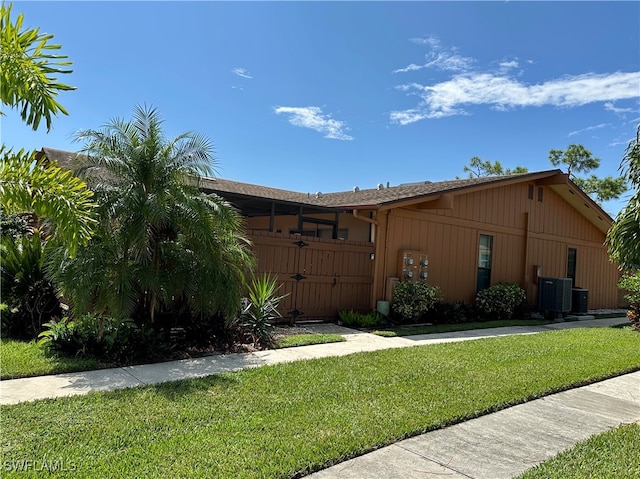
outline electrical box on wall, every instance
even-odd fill
[[[423,251],[401,250],[399,254],[398,271],[398,275],[401,281],[426,281],[428,278],[428,266],[429,262],[427,253]]]

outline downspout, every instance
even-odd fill
[[[354,217],[358,219],[369,223],[374,225],[378,225],[378,221],[374,219],[363,216],[360,216],[357,209],[353,209],[352,212]]]

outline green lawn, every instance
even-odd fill
[[[574,479],[597,478],[635,479],[640,478],[640,424],[630,424],[592,437],[550,460],[545,462],[521,475],[517,479]]]
[[[340,342],[347,341],[344,337],[338,334],[320,334],[310,333],[308,334],[299,334],[287,336],[277,340],[275,344],[275,348],[284,348],[318,344]]]
[[[551,323],[554,321],[532,319],[524,320],[499,320],[479,322],[474,322],[454,324],[446,324],[419,326],[406,326],[395,328],[388,328],[372,331],[372,333],[380,336],[389,337],[417,335],[470,330],[479,329],[483,329],[512,326],[527,326],[542,325]]]
[[[387,350],[269,366],[186,381],[1,407],[3,464],[46,457],[74,468],[76,477],[292,477],[353,457],[398,440],[553,392],[640,368],[640,335],[628,329],[577,329],[446,344]],[[37,477],[37,471],[13,473],[5,468],[5,477]],[[49,476],[64,477],[63,471]]]
[[[49,355],[34,342],[26,342],[2,339],[0,343],[0,379],[9,379],[60,373],[95,369],[99,367],[97,360],[90,358],[73,358]]]

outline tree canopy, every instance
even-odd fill
[[[480,157],[475,156],[471,158],[469,165],[464,166],[463,171],[467,173],[469,178],[505,175],[527,173],[529,168],[518,166],[513,169],[505,169],[499,161],[492,162],[488,160],[483,161]]]
[[[640,269],[640,125],[638,125],[635,138],[630,141],[620,165],[620,169],[623,175],[631,184],[634,190],[627,204],[617,216],[613,225],[608,233],[606,241],[611,258],[618,262],[623,269]]]
[[[39,28],[31,29],[23,29],[23,14],[18,15],[14,23],[11,18],[12,5],[3,3],[0,7],[0,99],[2,104],[19,110],[22,120],[36,131],[42,119],[46,122],[47,131],[51,129],[52,115],[68,114],[64,107],[56,100],[59,92],[75,90],[75,87],[59,82],[54,75],[72,73],[68,67],[73,63],[65,60],[69,56],[52,53],[59,50],[62,46],[49,43],[54,35],[41,33]]]
[[[240,214],[218,196],[202,194],[198,187],[199,175],[210,175],[215,161],[209,139],[189,131],[169,140],[164,136],[161,117],[154,108],[137,107],[131,121],[115,119],[100,130],[88,130],[78,133],[77,140],[85,143],[76,173],[92,183],[99,205],[100,225],[91,243],[60,268],[57,279],[72,298],[76,309],[105,313],[117,317],[133,317],[153,322],[157,312],[169,310],[179,303],[188,305],[190,310],[205,313],[233,313],[239,304],[244,273],[251,263]]]
[[[628,188],[624,177],[615,178],[611,176],[600,178],[593,174],[585,178],[576,176],[576,173],[587,173],[598,168],[601,162],[600,158],[594,157],[591,152],[582,145],[578,144],[570,144],[566,150],[553,149],[549,151],[549,160],[553,165],[558,167],[565,166],[570,179],[575,183],[586,193],[594,197],[596,201],[601,202],[619,198],[622,193]]]

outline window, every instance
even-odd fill
[[[572,287],[575,287],[576,268],[577,260],[577,248],[568,248],[567,263],[567,278],[572,278]]]
[[[488,288],[491,283],[492,253],[492,249],[493,237],[489,235],[485,235],[481,234],[479,238],[479,252],[478,259],[477,282],[477,291]]]

